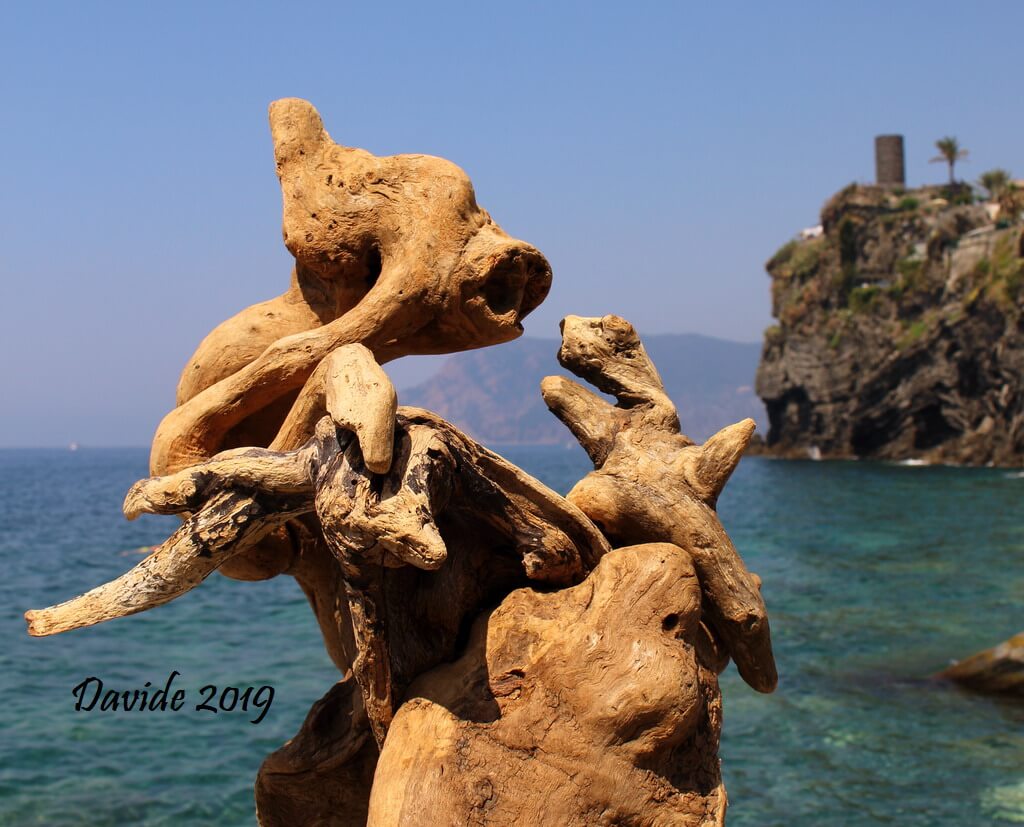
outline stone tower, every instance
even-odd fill
[[[903,135],[880,135],[875,138],[876,183],[881,186],[905,186],[904,151]]]

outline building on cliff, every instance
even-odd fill
[[[792,456],[853,457],[1016,466],[1024,465],[1024,268],[1021,225],[1004,217],[995,225],[985,204],[975,204],[968,185],[907,190],[891,186],[851,185],[831,198],[821,212],[822,236],[793,240],[782,247],[766,265],[772,281],[772,311],[778,323],[766,331],[755,387],[769,415],[768,453]]]
[[[905,187],[905,168],[904,141],[902,135],[880,135],[875,138],[876,183],[881,186]]]

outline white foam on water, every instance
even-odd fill
[[[981,795],[981,806],[986,815],[1005,821],[1017,823],[1024,823],[1024,780],[1015,784],[996,786],[984,790]]]

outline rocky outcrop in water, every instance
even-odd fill
[[[772,280],[772,305],[778,324],[767,330],[755,386],[769,416],[768,452],[785,456],[860,457],[1017,466],[1024,462],[1024,344],[1022,235],[1019,223],[993,222],[991,205],[971,203],[970,190],[929,187],[902,193],[881,187],[852,185],[834,196],[823,208],[821,234],[785,244],[766,265]]]
[[[954,664],[943,671],[941,676],[958,683],[968,688],[985,692],[1017,696],[1024,699],[1024,631],[997,646],[974,655]]]

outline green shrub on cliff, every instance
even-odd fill
[[[1005,312],[1016,314],[1020,310],[1019,306],[1024,288],[1024,260],[1018,254],[1015,233],[1003,233],[996,239],[989,256],[981,258],[975,265],[970,275],[970,289],[963,295],[962,304],[967,309],[973,307],[983,296]]]
[[[898,294],[893,297],[899,298],[905,295],[915,293],[922,285],[922,277],[925,263],[923,259],[913,256],[908,256],[897,261],[896,267],[899,277],[891,289],[891,293]]]
[[[998,198],[1003,189],[1011,182],[1012,178],[1011,174],[1007,170],[1000,168],[994,168],[983,173],[979,178],[978,183],[986,192],[989,200],[994,201]]]
[[[781,275],[781,270],[783,270],[791,258],[798,244],[797,240],[790,240],[780,247],[768,261],[765,266],[766,270],[775,275]]]
[[[1000,222],[1008,226],[1018,220],[1022,211],[1024,211],[1024,190],[1018,187],[1014,183],[1010,182],[1000,190],[997,200],[1000,210],[999,214]]]
[[[814,275],[821,263],[822,254],[825,248],[825,241],[824,237],[801,242],[792,240],[779,249],[766,265],[767,270],[779,278],[794,279],[802,281]]]
[[[988,285],[988,295],[1005,310],[1015,310],[1024,284],[1024,261],[1017,254],[1015,239],[1007,232],[996,241],[989,260]]]
[[[858,253],[859,246],[858,239],[858,222],[850,216],[845,216],[839,224],[839,248],[840,262],[845,265],[855,263]]]
[[[901,350],[909,346],[920,339],[924,334],[929,326],[924,319],[918,319],[908,325],[903,335],[896,343],[897,349]]]
[[[851,262],[842,264],[838,270],[834,270],[831,277],[831,287],[835,295],[840,296],[841,304],[845,305],[848,304],[849,296],[859,280],[858,272],[855,265]]]
[[[902,279],[909,284],[913,282],[920,276],[924,264],[924,260],[915,256],[908,256],[897,261],[896,268]]]
[[[969,186],[963,185],[952,185],[946,191],[946,197],[950,204],[954,206],[961,206],[974,204],[975,196]]]
[[[814,274],[820,265],[822,254],[824,250],[824,239],[820,238],[808,241],[798,246],[790,261],[793,277],[802,280],[807,278]]]
[[[879,287],[874,285],[861,285],[850,290],[847,300],[847,304],[850,310],[855,313],[861,313],[874,311],[879,307],[881,300],[881,291]]]

